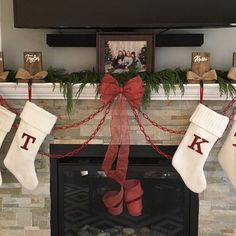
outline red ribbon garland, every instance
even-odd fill
[[[104,105],[116,98],[115,105],[113,109],[112,118],[110,125],[111,135],[111,141],[108,147],[102,166],[102,168],[107,176],[112,178],[121,185],[120,191],[110,191],[105,194],[103,198],[104,205],[108,208],[108,212],[114,215],[118,215],[122,213],[123,209],[123,195],[125,195],[125,201],[130,215],[137,216],[142,215],[142,203],[141,196],[144,194],[139,180],[126,180],[126,176],[128,167],[128,163],[130,139],[130,132],[128,122],[128,115],[126,105],[126,99],[132,107],[140,107],[142,103],[141,99],[144,93],[143,83],[141,78],[137,76],[129,80],[123,87],[119,87],[118,82],[110,75],[105,75],[101,82],[99,89],[101,95],[100,99]],[[112,171],[112,165],[117,159],[116,169]]]

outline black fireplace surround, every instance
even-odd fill
[[[172,166],[171,162],[158,155],[150,146],[144,145],[131,145],[130,149],[129,166],[127,178],[136,178],[140,179],[144,190],[143,201],[143,214],[138,217],[133,217],[129,215],[124,205],[124,212],[119,216],[113,216],[109,214],[103,204],[102,199],[103,194],[110,190],[119,189],[119,186],[111,179],[106,177],[101,169],[101,164],[107,149],[107,145],[88,145],[88,147],[74,157],[59,159],[51,159],[50,168],[51,173],[50,177],[51,195],[51,236],[121,236],[125,235],[150,236],[198,236],[198,212],[199,204],[198,195],[190,191],[184,184],[179,175]],[[54,154],[58,154],[67,153],[77,148],[79,145],[69,144],[52,144],[49,151]],[[160,148],[169,154],[173,155],[177,147],[175,146],[161,146]]]

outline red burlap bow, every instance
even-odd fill
[[[138,76],[131,79],[122,87],[119,87],[118,82],[110,75],[105,75],[101,82],[99,89],[101,95],[100,99],[104,105],[118,97],[117,98],[112,114],[112,119],[110,124],[111,136],[111,141],[108,147],[102,166],[102,168],[107,176],[112,178],[121,185],[121,191],[111,191],[105,194],[103,198],[104,203],[110,213],[114,215],[118,215],[122,213],[123,209],[123,195],[125,192],[125,199],[129,213],[134,216],[139,216],[142,212],[142,202],[141,197],[143,193],[139,180],[126,180],[126,176],[128,167],[128,162],[130,139],[130,132],[128,122],[128,115],[125,101],[127,100],[130,106],[137,107],[141,106],[141,101],[144,91],[142,79]],[[117,161],[115,170],[112,170],[112,164],[117,160]],[[136,194],[131,194],[134,190]],[[130,196],[134,196],[131,200]]]
[[[140,107],[142,103],[142,99],[144,92],[143,84],[142,79],[138,76],[135,77],[129,80],[124,86],[125,87],[119,87],[117,80],[110,75],[105,75],[101,82],[99,89],[101,96],[100,98],[103,104],[107,104],[108,102],[112,100],[120,94],[124,95],[124,96],[128,101],[130,105],[136,107]]]

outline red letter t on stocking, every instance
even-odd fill
[[[36,138],[28,134],[24,133],[23,132],[22,138],[22,140],[25,136],[26,138],[25,142],[23,146],[20,146],[20,148],[27,150],[28,150],[28,147],[27,147],[29,143],[29,142],[32,138],[32,142],[33,144],[36,140]]]

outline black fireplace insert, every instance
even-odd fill
[[[172,166],[171,162],[158,155],[150,146],[144,145],[131,145],[130,149],[129,166],[127,179],[136,178],[140,180],[144,191],[143,200],[143,215],[136,217],[130,216],[124,206],[124,212],[118,216],[113,216],[108,213],[102,201],[103,195],[110,190],[119,189],[119,186],[111,179],[107,177],[101,169],[101,164],[107,149],[107,145],[88,145],[88,147],[75,156],[61,159],[51,159],[50,167],[51,171],[50,181],[51,191],[51,236],[123,236],[127,235],[140,236],[198,236],[198,195],[190,191],[185,185],[179,175]],[[77,145],[69,144],[54,144],[50,146],[50,153],[57,154],[67,153],[77,148]],[[175,151],[177,146],[162,146],[160,148],[172,156]]]

